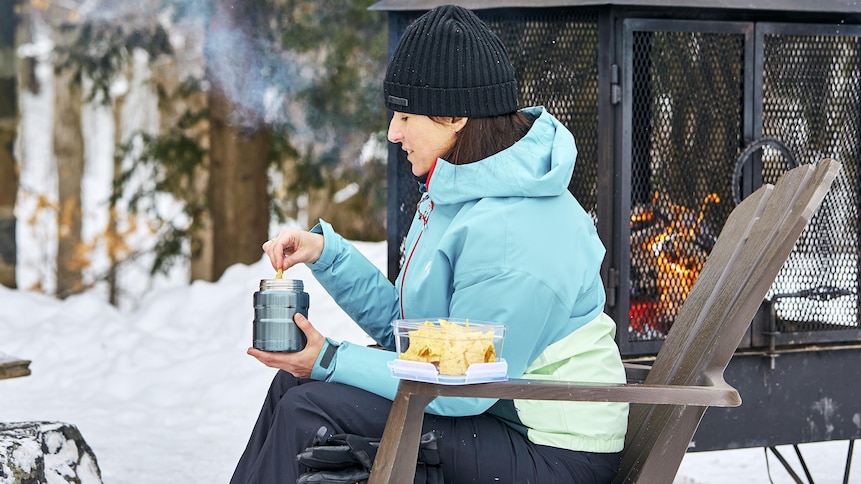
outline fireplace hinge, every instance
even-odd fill
[[[616,64],[612,64],[610,67],[610,73],[611,81],[610,88],[611,104],[615,105],[621,102],[622,98],[622,90],[619,81],[620,76],[619,73],[619,66]]]
[[[616,297],[617,291],[619,284],[619,271],[616,269],[611,267],[608,270],[606,290],[606,303],[608,307],[615,307],[616,303]]]

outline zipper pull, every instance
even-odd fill
[[[423,228],[427,228],[428,218],[430,213],[433,209],[433,202],[431,201],[428,206],[427,210],[422,211],[421,208],[422,204],[429,199],[429,193],[425,192],[419,202],[417,206],[417,210],[418,214],[421,219],[423,224]]]
[[[417,203],[417,211],[420,212],[421,206],[429,197],[429,193],[427,191],[423,192],[421,197],[419,201]]]

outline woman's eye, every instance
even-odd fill
[[[402,121],[400,122],[406,122],[408,118],[407,116],[401,116],[400,120]]]

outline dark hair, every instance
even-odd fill
[[[455,165],[461,165],[475,162],[484,159],[508,148],[522,138],[530,129],[534,119],[519,111],[497,116],[477,118],[468,118],[466,124],[458,133],[452,147],[442,158]],[[432,117],[435,121],[439,119]]]

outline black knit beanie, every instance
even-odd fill
[[[384,83],[385,106],[393,111],[430,116],[487,117],[511,113],[518,109],[517,88],[514,70],[501,41],[474,13],[461,7],[444,5],[427,12],[407,27],[398,44],[388,65]]]

